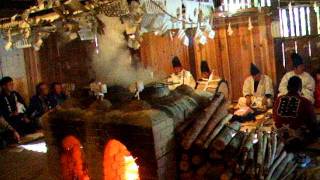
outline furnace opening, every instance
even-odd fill
[[[103,169],[104,167],[104,180],[139,180],[139,170],[134,158],[128,150],[125,145],[124,145],[120,142],[116,140],[112,139],[113,140],[109,140],[105,147],[104,154]]]
[[[72,180],[76,179],[81,180],[89,180],[90,178],[89,179],[87,168],[84,161],[84,155],[80,141],[75,137],[73,136],[68,136],[63,139],[62,143],[63,153],[62,151],[60,162],[61,160],[61,168],[63,180]]]

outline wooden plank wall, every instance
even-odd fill
[[[281,38],[274,40],[276,41],[275,46],[276,58],[277,58],[276,62],[277,62],[278,81],[280,81],[280,79],[284,74],[284,73],[293,69],[292,62],[290,57],[292,52],[295,52],[296,48],[295,47],[295,43],[297,47],[297,52],[301,55],[305,62],[306,67],[306,71],[312,74],[315,73],[313,72],[319,68],[320,68],[320,38],[318,37],[298,37],[300,38],[280,39]],[[284,47],[284,51],[285,59],[283,59],[283,58],[282,43]],[[309,47],[309,43],[310,45],[310,50]],[[285,61],[285,63],[282,62]]]
[[[253,62],[259,66],[264,73],[269,75],[274,80],[276,80],[276,76],[273,39],[271,35],[271,18],[262,14],[257,16],[251,17],[254,27],[252,31],[248,31],[248,17],[244,17],[231,19],[223,19],[215,22],[218,28],[215,28],[216,32],[216,36],[213,40],[209,39],[207,44],[203,46],[196,43],[193,46],[194,51],[192,53],[188,52],[188,48],[182,45],[180,41],[175,39],[171,42],[169,37],[161,37],[150,34],[144,36],[143,42],[141,48],[141,58],[144,65],[149,66],[155,69],[168,73],[172,72],[170,61],[172,56],[177,55],[181,58],[183,63],[187,69],[189,69],[188,60],[194,60],[195,68],[195,76],[200,78],[200,66],[201,60],[207,60],[210,68],[214,70],[215,74],[227,80],[230,86],[232,100],[236,100],[242,96],[242,87],[244,80],[249,74],[250,63]],[[228,23],[231,22],[234,33],[231,37],[227,33]],[[194,57],[190,55],[194,53]]]
[[[197,74],[200,75],[200,66],[201,60],[207,60],[210,67],[214,70],[215,74],[226,79],[229,83],[232,95],[232,99],[235,100],[242,96],[242,88],[245,78],[250,75],[249,69],[251,62],[255,63],[260,68],[262,72],[270,76],[274,80],[276,80],[276,75],[273,39],[271,33],[271,17],[262,14],[257,16],[252,16],[251,19],[253,23],[253,27],[252,31],[249,31],[247,22],[249,17],[245,17],[230,19],[224,19],[214,23],[221,27],[216,29],[216,36],[214,40],[209,40],[209,43],[203,46],[198,44],[195,46],[196,56],[196,64]],[[233,31],[233,35],[229,36],[227,32],[229,22],[231,22]]]
[[[79,39],[77,39],[64,45],[59,45],[59,40],[57,36],[53,34],[49,38],[45,40],[44,45],[39,52],[39,61],[40,65],[42,81],[49,83],[55,82],[70,83],[74,83],[78,87],[87,86],[94,73],[90,73],[94,71],[91,66],[92,62],[91,54],[94,49],[93,43],[89,41],[82,41]]]
[[[155,36],[152,32],[144,35],[140,50],[141,60],[144,66],[152,68],[156,73],[160,73],[166,75],[166,76],[172,73],[172,68],[171,61],[174,56],[178,56],[184,68],[190,69],[189,52],[188,47],[183,45],[181,41],[176,37],[172,39],[168,36]]]

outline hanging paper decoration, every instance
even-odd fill
[[[229,36],[231,36],[233,33],[232,26],[231,28],[231,23],[229,23],[227,31]]]
[[[248,22],[248,29],[250,32],[253,28],[252,21],[251,22],[251,17],[249,17]]]
[[[208,35],[208,38],[213,39],[214,39],[215,35],[215,31],[212,29],[210,24],[209,23],[206,27],[206,31]]]

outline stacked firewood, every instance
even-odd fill
[[[260,126],[250,132],[244,132],[239,130],[241,125],[238,121],[230,122],[232,117],[227,110],[228,104],[222,94],[215,96],[205,110],[180,124],[176,129],[178,140],[180,146],[179,150],[178,165],[180,179],[221,179],[225,180],[232,179],[265,179],[269,180],[286,179],[292,175],[297,166],[293,159],[295,155],[288,153],[284,150],[284,144],[278,139],[276,131],[268,132],[263,132]]]

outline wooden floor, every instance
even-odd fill
[[[47,160],[46,153],[42,153],[25,150],[21,150],[20,148],[8,148],[0,151],[0,180],[51,180],[48,176]]]

